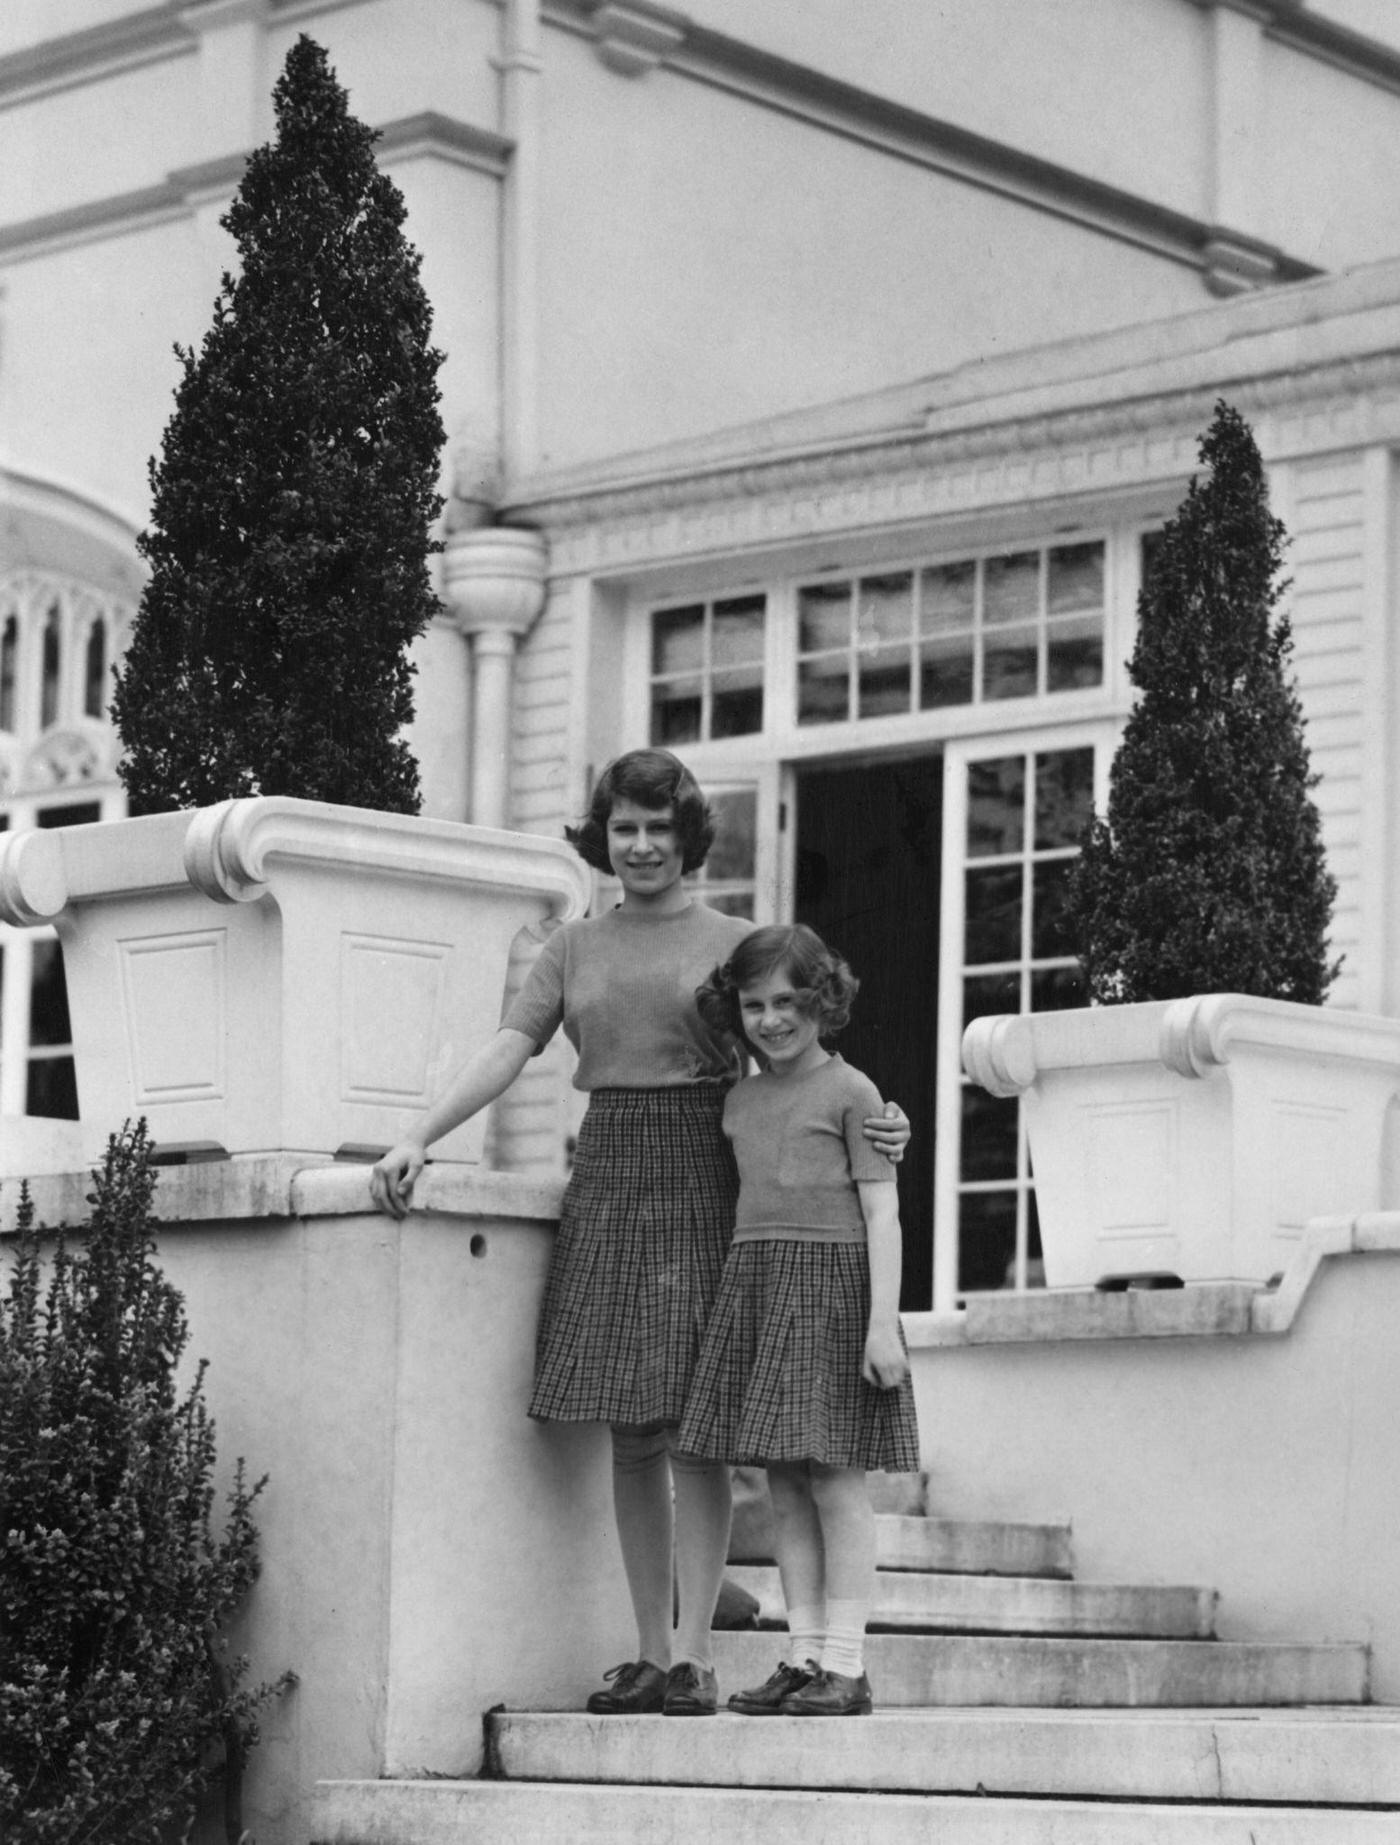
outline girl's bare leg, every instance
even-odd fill
[[[864,1635],[874,1597],[876,1549],[874,1516],[863,1469],[830,1467],[811,1463],[811,1492],[817,1510],[824,1547],[826,1578],[826,1638],[819,1663],[825,1671],[858,1678],[864,1668]]]
[[[766,1469],[775,1527],[775,1546],[789,1628],[789,1663],[798,1666],[819,1658],[826,1632],[826,1575],[822,1531],[813,1494],[808,1462],[771,1464]]]
[[[612,1427],[614,1505],[621,1549],[638,1631],[638,1658],[667,1671],[671,1662],[673,1515],[668,1439],[664,1428],[651,1431]]]
[[[705,1669],[713,1669],[712,1622],[727,1559],[732,1507],[730,1470],[728,1464],[673,1452],[671,1460],[675,1499],[676,1564],[679,1610],[674,1652],[677,1664],[687,1661]]]

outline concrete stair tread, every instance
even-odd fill
[[[622,1788],[588,1783],[418,1782],[324,1782],[318,1787],[309,1845],[616,1845],[619,1839],[647,1840],[647,1845],[767,1845],[870,1845],[926,1845],[935,1837],[941,1845],[1023,1845],[1395,1845],[1398,1823],[1394,1812],[1315,1807],[1160,1805],[1138,1802],[1088,1802],[948,1795],[642,1786]]]
[[[1063,1578],[1072,1575],[1072,1537],[1070,1525],[941,1519],[888,1513],[876,1515],[877,1559],[880,1568],[891,1570],[927,1570],[960,1574]],[[769,1557],[752,1561],[771,1562]]]
[[[683,1724],[663,1717],[597,1718],[582,1714],[501,1713],[490,1719],[494,1766],[508,1779],[999,1795],[1400,1807],[1400,1710],[1371,1707],[1293,1710],[1254,1708],[1181,1711],[1063,1711],[915,1707],[836,1725],[794,1718],[751,1719],[723,1712],[714,1720]]]
[[[1021,1634],[1105,1635],[1207,1639],[1213,1635],[1218,1598],[1212,1590],[1178,1585],[1127,1585],[922,1571],[917,1573],[879,1570],[871,1618],[873,1627],[905,1630]],[[785,1626],[785,1611],[777,1568],[731,1565],[730,1577],[759,1599],[759,1620],[775,1626]]]
[[[1363,1704],[1368,1698],[1369,1655],[1365,1646],[1088,1637],[878,1633],[869,1635],[865,1651],[878,1705],[885,1707],[969,1705],[1087,1707],[1143,1706],[1193,1708],[1227,1705]],[[764,1681],[782,1652],[776,1634],[750,1631],[714,1634],[716,1664],[723,1693]]]

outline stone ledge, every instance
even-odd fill
[[[161,1166],[153,1203],[154,1215],[163,1224],[196,1226],[219,1223],[371,1214],[367,1164],[318,1160],[301,1152],[283,1152]],[[553,1221],[559,1216],[561,1182],[485,1169],[473,1164],[431,1161],[418,1185],[413,1216],[432,1215]],[[89,1169],[34,1177],[29,1184],[39,1225],[78,1225],[86,1219],[93,1180]],[[0,1180],[0,1234],[15,1231],[21,1182],[18,1177]]]
[[[1265,1289],[1248,1282],[1197,1283],[1180,1288],[1110,1292],[1082,1289],[973,1296],[964,1308],[954,1313],[903,1315],[906,1337],[911,1350],[960,1346],[1121,1339],[1281,1336],[1290,1330],[1324,1260],[1354,1255],[1400,1253],[1400,1210],[1310,1220],[1278,1285]]]

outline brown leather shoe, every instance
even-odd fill
[[[788,1716],[850,1716],[872,1714],[873,1702],[870,1684],[867,1676],[852,1677],[818,1669],[809,1684],[785,1697],[780,1706],[780,1714]]]
[[[810,1661],[804,1666],[781,1663],[762,1686],[738,1692],[728,1699],[728,1708],[740,1714],[757,1716],[777,1715],[785,1698],[803,1689],[811,1683],[816,1671],[816,1667]]]
[[[605,1687],[591,1694],[587,1700],[586,1709],[591,1714],[626,1715],[661,1711],[667,1684],[667,1673],[649,1661],[635,1661],[619,1665],[604,1673]]]
[[[713,1669],[699,1667],[688,1661],[672,1667],[666,1679],[663,1709],[666,1716],[702,1716],[715,1714],[717,1707],[717,1679]]]

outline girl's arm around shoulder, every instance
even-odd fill
[[[534,1037],[504,1026],[466,1061],[405,1138],[373,1165],[370,1183],[371,1196],[378,1209],[401,1219],[411,1206],[413,1186],[426,1161],[426,1147],[494,1101],[515,1080],[537,1047]]]
[[[901,1383],[908,1372],[908,1361],[900,1334],[898,1311],[901,1276],[902,1248],[896,1188],[887,1182],[858,1181],[858,1193],[866,1226],[870,1279],[870,1312],[861,1373],[867,1382],[880,1388],[892,1388]]]
[[[878,1090],[871,1080],[852,1066],[846,1065],[864,1093],[864,1106],[862,1110],[862,1132],[866,1140],[893,1165],[901,1160],[912,1134],[911,1124],[899,1105],[893,1102],[882,1102]]]
[[[852,1175],[855,1179],[895,1179],[894,1165],[902,1158],[904,1148],[910,1137],[910,1125],[896,1104],[883,1102],[875,1085],[867,1076],[842,1060],[842,1111]]]

